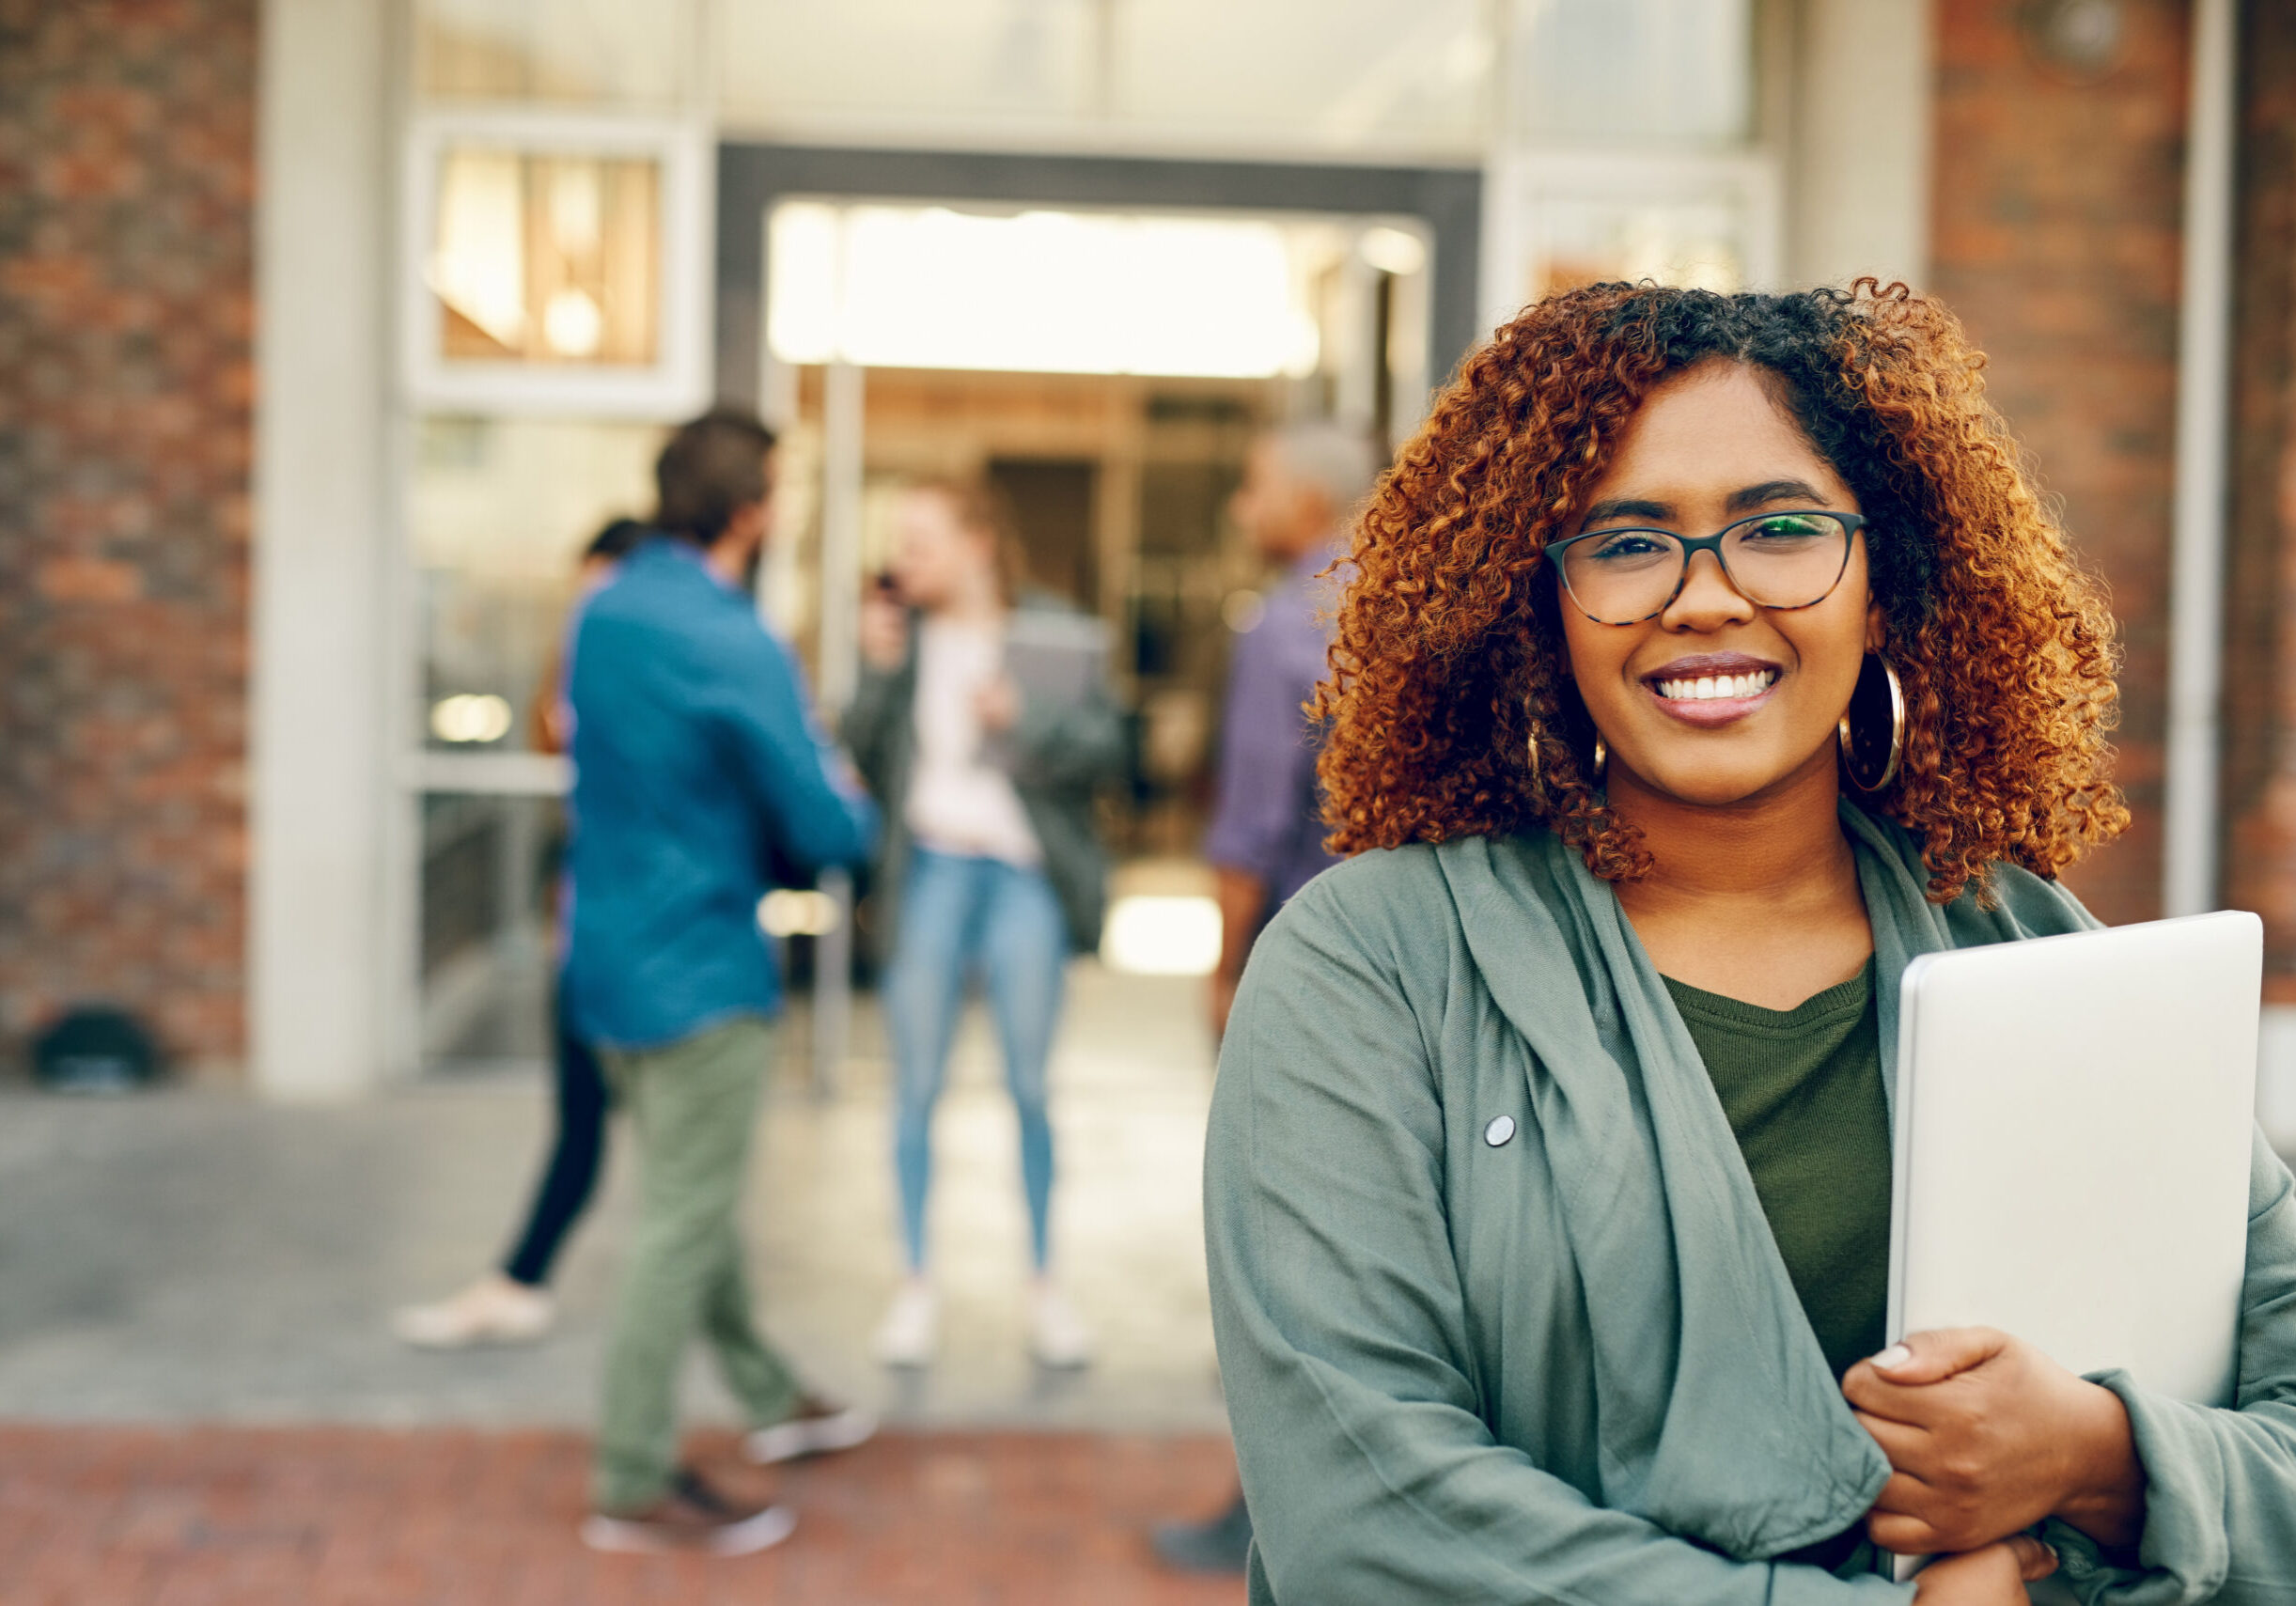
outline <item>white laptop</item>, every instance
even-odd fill
[[[1995,1327],[2031,1342],[2075,1374],[2122,1366],[2149,1390],[2216,1405],[2231,1399],[2243,1268],[2260,998],[2262,924],[2253,913],[2224,912],[1923,956],[1907,967],[1900,1000],[1888,1336],[1967,1324]]]

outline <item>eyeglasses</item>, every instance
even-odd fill
[[[1594,531],[1550,544],[1547,550],[1573,603],[1593,622],[1614,625],[1632,624],[1664,612],[1681,591],[1693,554],[1711,550],[1731,585],[1746,600],[1765,608],[1788,610],[1810,607],[1829,597],[1846,571],[1852,536],[1868,525],[1862,515],[1811,510],[1767,512],[1737,522],[1710,536],[1691,538],[1660,529],[1629,528]]]

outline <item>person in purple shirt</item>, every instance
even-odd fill
[[[1245,478],[1230,503],[1230,514],[1271,565],[1283,565],[1283,578],[1266,594],[1257,619],[1240,631],[1234,647],[1224,717],[1217,801],[1202,850],[1215,870],[1223,930],[1222,959],[1211,981],[1210,1011],[1215,1035],[1222,1031],[1252,940],[1281,904],[1335,860],[1326,850],[1315,774],[1316,739],[1303,707],[1325,674],[1330,617],[1337,599],[1336,578],[1322,573],[1344,554],[1345,521],[1367,493],[1381,463],[1367,434],[1331,422],[1295,424],[1259,438],[1247,459]]]
[[[1222,1035],[1247,954],[1259,930],[1286,900],[1335,859],[1326,851],[1315,771],[1317,734],[1302,708],[1326,673],[1330,618],[1337,600],[1337,579],[1323,572],[1345,554],[1346,524],[1382,466],[1367,433],[1320,421],[1290,426],[1259,438],[1247,459],[1245,478],[1230,503],[1230,515],[1272,565],[1283,565],[1283,574],[1234,646],[1225,710],[1217,803],[1202,850],[1215,871],[1223,934],[1221,960],[1210,980],[1209,1006],[1214,1036]],[[1240,1491],[1221,1513],[1206,1521],[1164,1524],[1152,1536],[1156,1551],[1168,1565],[1187,1571],[1242,1573],[1253,1529]]]

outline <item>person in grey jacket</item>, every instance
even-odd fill
[[[996,1022],[1017,1115],[1034,1276],[1028,1316],[1030,1349],[1046,1365],[1075,1366],[1089,1360],[1089,1334],[1051,1276],[1050,1208],[1054,1165],[1046,1077],[1069,955],[1098,947],[1107,869],[1094,824],[1095,793],[1121,766],[1121,727],[1112,697],[1096,673],[1073,686],[1025,693],[1007,669],[1007,640],[1019,628],[1075,635],[1089,624],[1051,596],[1025,594],[1019,543],[999,500],[977,487],[935,481],[910,489],[898,503],[894,596],[871,599],[863,619],[864,677],[845,723],[845,737],[884,813],[869,904],[870,935],[884,961],[881,991],[897,1063],[896,1165],[908,1274],[874,1340],[886,1364],[924,1365],[937,1345],[938,1303],[928,1273],[926,1219],[931,1176],[931,1124],[967,980],[977,973]]]

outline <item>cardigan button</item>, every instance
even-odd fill
[[[1485,1128],[1483,1135],[1487,1145],[1494,1147],[1503,1146],[1509,1142],[1515,1133],[1516,1123],[1512,1116],[1502,1115],[1492,1119]]]

